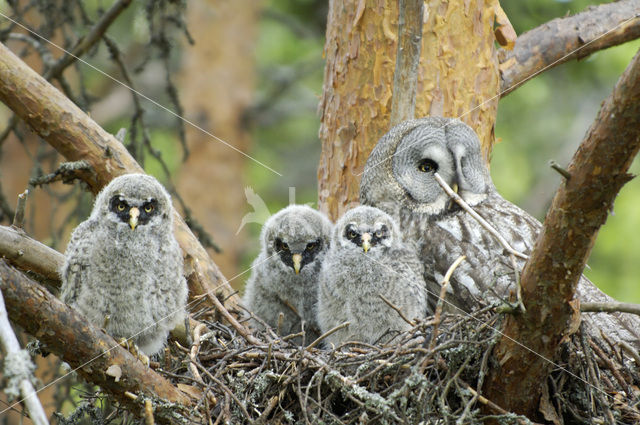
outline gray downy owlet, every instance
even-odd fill
[[[427,314],[427,295],[423,274],[423,266],[412,246],[403,243],[398,227],[392,217],[379,209],[367,206],[360,206],[346,212],[337,222],[334,228],[331,245],[320,274],[318,301],[318,322],[323,333],[345,322],[350,322],[349,326],[334,333],[326,338],[326,342],[336,346],[348,341],[359,341],[367,343],[388,342],[398,332],[410,329],[411,325],[383,300],[380,295],[399,308],[407,319],[424,318]]]
[[[243,305],[256,316],[265,322],[273,329],[279,328],[282,336],[300,332],[304,327],[305,334],[304,343],[310,343],[319,336],[316,320],[316,288],[320,268],[328,248],[332,225],[328,218],[316,210],[304,205],[290,205],[269,218],[263,226],[260,238],[262,249],[252,265],[252,274],[247,282],[243,299]],[[260,329],[262,325],[257,321],[252,321],[254,326]],[[296,338],[294,342],[301,343],[303,338]]]
[[[183,273],[183,260],[180,248],[173,234],[172,206],[170,196],[155,178],[142,174],[128,174],[113,179],[97,196],[90,217],[75,228],[66,250],[64,264],[61,270],[62,282],[61,299],[85,315],[92,324],[99,327],[105,326],[107,332],[118,339],[130,338],[144,354],[151,355],[160,351],[165,344],[169,332],[184,319],[188,289]]]
[[[434,269],[436,280],[427,281],[430,291],[437,294],[440,289],[439,282],[451,264],[462,254],[467,258],[454,271],[447,300],[463,310],[470,311],[486,303],[508,298],[515,286],[515,275],[510,259],[499,242],[470,215],[452,201],[434,178],[435,171],[480,215],[496,229],[514,249],[525,254],[530,253],[541,230],[541,223],[525,211],[502,197],[496,190],[482,157],[480,142],[475,132],[460,120],[452,118],[427,117],[403,122],[393,128],[379,140],[366,163],[360,187],[360,199],[362,203],[383,209],[397,219],[404,234],[419,244],[420,257],[426,269]],[[639,346],[640,318],[621,313],[613,315],[582,315],[588,331],[599,338],[600,327],[613,336]],[[577,293],[582,301],[612,301],[583,275],[579,282]],[[521,270],[526,261],[517,258],[517,267]]]

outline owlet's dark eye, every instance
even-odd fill
[[[283,242],[280,238],[277,238],[275,241],[275,247],[277,251],[288,251],[289,249],[288,244]]]
[[[317,242],[311,242],[307,244],[306,249],[308,251],[314,251],[317,246]]]
[[[126,208],[126,204],[123,202],[119,202],[116,206],[117,210],[120,211],[124,211]]]
[[[147,213],[151,213],[154,209],[154,205],[151,203],[145,205],[144,210]]]
[[[356,230],[350,229],[347,231],[347,236],[349,239],[353,239],[356,238],[357,234]]]
[[[436,172],[439,168],[437,163],[430,159],[426,158],[421,160],[418,166],[419,171],[424,172]]]

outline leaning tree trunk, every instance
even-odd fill
[[[322,100],[320,104],[321,120],[319,135],[322,141],[322,153],[318,173],[320,207],[334,219],[358,199],[360,176],[367,158],[379,137],[388,130],[396,59],[398,5],[396,0],[346,0],[330,1],[325,48],[326,65]],[[425,5],[422,52],[419,68],[418,85],[415,112],[417,116],[457,116],[476,130],[482,142],[485,159],[488,160],[494,140],[494,126],[497,109],[499,78],[493,27],[497,2],[453,0],[428,0]]]
[[[185,54],[180,82],[182,99],[188,119],[201,125],[226,142],[245,152],[249,146],[249,132],[243,122],[243,116],[252,99],[255,71],[255,60],[254,55],[261,2],[252,0],[239,0],[231,2],[219,2],[211,0],[200,0],[188,3],[188,22],[195,45],[189,48]],[[245,249],[245,232],[236,235],[243,213],[247,208],[242,177],[246,162],[245,157],[199,130],[189,126],[186,132],[190,156],[182,166],[177,179],[177,187],[198,220],[212,236],[223,252],[210,254],[225,276],[236,276],[240,256]],[[220,188],[221,193],[209,194],[211,185]],[[231,282],[235,287],[239,287],[238,282]]]

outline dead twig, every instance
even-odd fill
[[[446,296],[447,286],[451,277],[453,273],[460,263],[466,259],[466,256],[463,255],[456,259],[451,265],[447,271],[441,283],[441,288],[438,300],[434,317],[434,321],[430,344],[429,343],[429,347],[432,351],[434,349],[436,344],[439,325],[440,325],[442,312]]]
[[[412,326],[415,326],[415,323],[406,317],[400,308],[394,305],[394,304],[381,294],[378,294],[381,299],[391,308],[396,311],[401,318],[407,323]]]
[[[580,311],[583,313],[591,312],[592,313],[611,313],[620,312],[633,314],[640,315],[640,305],[638,304],[618,302],[585,302],[580,304]]]
[[[18,195],[18,200],[12,225],[13,229],[22,229],[24,224],[24,219],[26,204],[29,192],[28,188],[22,193]]]
[[[342,329],[349,326],[351,322],[345,322],[329,330],[321,335],[308,346],[306,347],[306,351],[308,351],[315,347],[323,340],[329,336]]]
[[[500,233],[489,223],[469,206],[458,194],[454,192],[446,182],[445,182],[437,172],[433,174],[436,180],[447,194],[450,197],[476,220],[483,227],[492,235],[494,236],[507,252],[522,259],[527,260],[528,256],[513,249]]]

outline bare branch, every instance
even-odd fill
[[[141,413],[141,406],[123,394],[127,392],[155,397],[188,406],[191,400],[165,379],[144,365],[103,331],[87,324],[86,320],[39,285],[9,266],[4,261],[0,261],[0,289],[4,294],[10,319],[21,327],[28,333],[35,336],[53,352],[70,365],[88,381],[97,385],[128,407],[133,412]],[[118,380],[109,371],[115,368],[121,372]]]
[[[389,126],[392,127],[405,120],[415,118],[415,105],[418,75],[418,67],[421,54],[423,17],[424,13],[424,0],[398,0],[398,41],[393,85],[392,106]]]
[[[622,312],[640,315],[640,305],[638,304],[618,302],[582,302],[580,305],[580,311],[584,313],[588,312],[599,313],[607,313]]]
[[[500,88],[501,96],[505,96],[520,85],[540,72],[568,61],[582,59],[596,52],[640,37],[640,5],[637,0],[621,0],[596,6],[589,7],[586,11],[567,17],[555,19],[525,33],[518,37],[514,49],[510,51],[500,49],[499,53],[501,84]]]
[[[638,52],[618,81],[611,95],[604,101],[600,111],[568,168],[571,178],[562,182],[546,218],[542,232],[524,268],[521,279],[523,300],[527,310],[524,314],[507,316],[504,327],[504,333],[493,352],[496,360],[485,385],[485,395],[503,408],[532,417],[536,414],[542,388],[551,366],[547,359],[554,358],[558,346],[567,335],[572,318],[576,314],[577,306],[573,301],[578,282],[600,227],[605,222],[619,189],[632,178],[627,172],[640,147],[640,54]]]
[[[64,256],[57,251],[27,236],[22,230],[4,226],[0,226],[0,257],[24,271],[32,271],[48,279],[56,287],[60,287],[60,280],[59,271],[64,261]]]
[[[118,0],[106,11],[86,35],[81,38],[78,42],[71,50],[70,54],[66,54],[57,61],[44,75],[44,79],[56,78],[70,65],[77,60],[78,57],[82,55],[91,48],[94,44],[100,40],[109,27],[120,14],[124,10],[131,4],[131,0]]]
[[[22,193],[18,195],[18,200],[16,209],[13,221],[12,226],[17,229],[22,229],[24,222],[24,215],[29,192],[28,188]]]
[[[105,131],[65,96],[29,67],[4,46],[0,44],[0,99],[28,124],[37,133],[70,161],[85,160],[91,167],[93,173],[87,172],[81,175],[95,194],[113,178],[119,175],[144,171],[115,137]],[[186,265],[197,259],[205,279],[189,279],[190,296],[218,292],[232,305],[237,302],[237,296],[211,259],[174,208],[174,232],[187,258]]]

